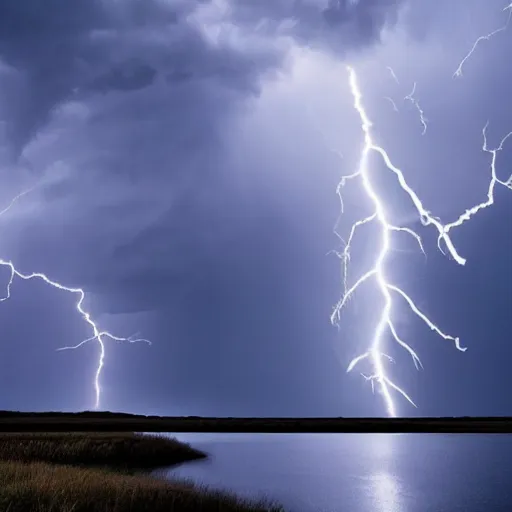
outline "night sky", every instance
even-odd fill
[[[430,212],[446,223],[487,198],[491,155],[482,151],[485,122],[490,150],[512,129],[511,28],[481,42],[457,78],[452,75],[477,38],[505,25],[504,0],[297,0],[1,0],[0,7],[0,204],[6,206],[18,194],[35,186],[0,217],[0,258],[13,261],[21,272],[43,272],[61,283],[86,290],[86,305],[99,325],[121,337],[138,333],[153,344],[106,342],[100,409],[168,415],[301,416],[383,416],[386,412],[382,399],[359,374],[372,372],[365,364],[349,375],[345,371],[351,358],[367,349],[382,304],[374,286],[362,287],[343,313],[339,330],[330,323],[330,314],[342,291],[340,261],[330,251],[342,247],[332,230],[340,209],[335,190],[341,176],[356,171],[363,141],[361,125],[348,84],[347,63],[356,70],[375,139],[383,145]],[[401,337],[417,351],[425,368],[417,372],[410,358],[387,338],[387,347],[397,363],[387,365],[393,379],[413,397],[417,410],[394,394],[399,415],[512,415],[509,389],[512,354],[512,190],[497,185],[494,204],[451,233],[460,254],[469,260],[464,268],[438,251],[435,228],[422,226],[410,201],[376,155],[371,157],[371,171],[394,222],[418,231],[424,241],[426,260],[411,237],[394,234],[387,272],[443,330],[461,339],[465,354],[430,331],[397,297],[393,315]],[[14,280],[10,299],[1,304],[0,409],[33,410],[80,410],[94,407],[94,375],[100,348],[94,340],[74,351],[55,351],[92,335],[74,308],[76,297],[37,281]],[[378,232],[368,226],[360,231],[352,251],[351,283],[369,268],[379,247]],[[356,182],[344,189],[345,213],[338,230],[347,237],[352,223],[371,211]],[[512,137],[497,155],[497,174],[505,182],[512,173]],[[416,81],[415,95],[429,124],[424,136],[417,108],[405,99]],[[0,268],[0,282],[7,287],[10,272]],[[386,66],[391,66],[400,82],[395,82]]]

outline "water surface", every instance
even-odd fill
[[[186,478],[218,488],[228,489],[250,497],[266,497],[277,500],[290,511],[311,512],[463,512],[489,512],[512,511],[512,435],[441,435],[437,434],[391,435],[357,434],[344,435],[246,434],[177,434],[178,439],[188,442],[211,455],[209,460],[190,463],[168,470],[167,475]]]

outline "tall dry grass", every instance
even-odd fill
[[[103,469],[80,468],[42,463],[25,463],[9,461],[0,463],[0,511],[17,512],[167,512],[281,512],[282,508],[270,504],[250,502],[225,493],[211,491],[186,482],[173,482],[141,475],[134,476],[119,474]]]
[[[106,466],[118,468],[152,468],[171,465],[205,457],[206,455],[186,444],[169,437],[131,433],[7,433],[0,435],[0,460],[4,460],[23,462],[32,462],[37,461],[61,464],[96,466]]]

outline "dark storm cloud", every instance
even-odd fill
[[[210,21],[192,18],[202,9],[216,9],[213,3],[201,1],[133,0],[118,2],[106,0],[52,0],[43,4],[26,0],[8,0],[0,3],[0,59],[10,67],[9,76],[0,87],[0,101],[13,155],[22,155],[35,174],[55,173],[55,166],[66,169],[64,181],[44,188],[41,198],[44,214],[28,220],[18,252],[26,259],[35,245],[46,246],[29,265],[53,269],[62,254],[66,254],[66,266],[80,268],[72,279],[81,282],[97,263],[98,251],[88,255],[91,239],[116,260],[119,254],[131,254],[124,270],[146,267],[147,249],[133,253],[125,249],[137,246],[159,248],[153,256],[152,268],[172,267],[195,247],[194,255],[203,253],[197,238],[204,238],[204,230],[188,229],[187,222],[198,223],[187,213],[201,211],[212,218],[224,218],[234,203],[217,199],[228,191],[222,148],[230,117],[245,98],[258,94],[265,74],[280,67],[284,49],[273,43],[284,21],[289,21],[289,32],[301,42],[343,43],[355,47],[375,41],[383,25],[394,17],[398,5],[394,2],[336,2],[232,1],[225,21],[241,28],[235,38],[225,26],[214,42],[200,28]],[[73,104],[82,105],[85,113],[78,116],[67,113]],[[74,249],[60,247],[58,240],[73,239]],[[102,274],[111,276],[113,272],[104,264]],[[172,247],[161,240],[173,240]],[[124,267],[115,264],[117,274]]]
[[[276,63],[253,55],[248,58],[231,49],[220,46],[213,48],[185,18],[190,11],[202,2],[166,2],[133,0],[119,3],[98,0],[71,2],[56,0],[42,4],[26,1],[9,0],[0,4],[0,58],[14,70],[15,78],[3,88],[3,118],[7,121],[11,144],[18,153],[37,131],[48,121],[50,113],[59,103],[88,92],[131,91],[151,86],[160,71],[171,82],[208,76],[220,76],[224,86],[254,89],[258,71]]]
[[[120,3],[97,0],[79,0],[73,3],[62,0],[53,0],[43,3],[29,1],[7,0],[0,4],[0,58],[17,72],[17,79],[11,87],[3,90],[4,104],[8,102],[4,116],[9,125],[10,140],[18,152],[47,120],[52,109],[81,89],[96,89],[105,92],[112,89],[133,90],[150,85],[155,78],[156,72],[152,64],[154,50],[159,50],[157,55],[161,57],[163,45],[151,44],[149,31],[166,30],[170,46],[176,34],[184,41],[198,35],[184,29],[180,19],[194,6],[196,2],[165,2],[132,0]]]
[[[287,32],[304,44],[318,44],[342,54],[361,46],[370,44],[379,40],[383,28],[394,24],[397,20],[397,13],[404,1],[400,0],[299,0],[291,2],[287,0],[264,0],[256,3],[249,0],[236,0],[233,4],[234,17],[239,23],[255,26],[272,31],[279,30]],[[287,21],[289,22],[287,27],[282,24]]]
[[[148,65],[141,63],[134,62],[130,60],[115,66],[105,74],[99,76],[92,82],[91,89],[106,92],[110,90],[115,90],[128,91],[140,89],[150,86],[153,82],[157,73],[155,69]]]
[[[3,93],[9,98],[9,107],[5,116],[8,121],[11,140],[18,152],[47,120],[51,109],[81,88],[100,90],[118,89],[127,91],[149,86],[157,74],[156,67],[166,70],[167,80],[178,81],[213,73],[224,78],[224,85],[244,83],[246,87],[253,88],[260,70],[271,64],[268,60],[255,62],[254,55],[238,55],[232,51],[208,52],[208,43],[186,22],[186,15],[209,2],[187,1],[132,0],[118,3],[106,0],[78,0],[74,2],[63,0],[50,0],[44,4],[28,0],[4,0],[0,6],[0,58],[19,72],[16,85]],[[356,2],[330,0],[327,6],[322,2],[249,1],[237,0],[231,3],[233,20],[246,28],[266,22],[271,34],[284,21],[293,21],[295,26],[288,32],[303,42],[326,41],[330,44],[351,46],[376,41],[384,24],[393,19],[397,9],[398,2],[370,0]],[[161,37],[152,38],[159,30]]]

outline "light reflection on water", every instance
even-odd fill
[[[393,448],[399,440],[398,436],[374,435],[370,435],[358,440],[367,446],[366,454],[373,454],[373,460],[371,472],[366,476],[360,476],[359,479],[363,484],[363,488],[362,493],[366,495],[371,504],[371,510],[378,512],[402,512],[406,510],[406,494],[403,488],[404,486],[397,476],[393,474],[392,469]]]
[[[405,510],[405,494],[401,487],[403,487],[398,477],[391,472],[389,468],[391,464],[393,455],[393,447],[399,440],[398,436],[372,435],[367,440],[370,445],[375,458],[374,469],[367,478],[368,488],[368,496],[372,502],[372,509],[376,512],[401,512]]]
[[[285,435],[181,434],[175,436],[210,454],[210,459],[179,466],[168,471],[169,476],[188,478],[215,488],[224,488],[249,497],[266,497],[279,501],[287,510],[303,512],[429,512],[455,511],[479,512],[483,510],[512,511],[512,495],[509,491],[508,477],[512,472],[512,444],[510,436],[418,435],[375,435],[371,434],[331,435]]]
[[[389,473],[381,472],[370,475],[369,479],[372,483],[370,488],[374,503],[372,509],[378,512],[399,512],[402,510],[399,483],[395,477]]]

